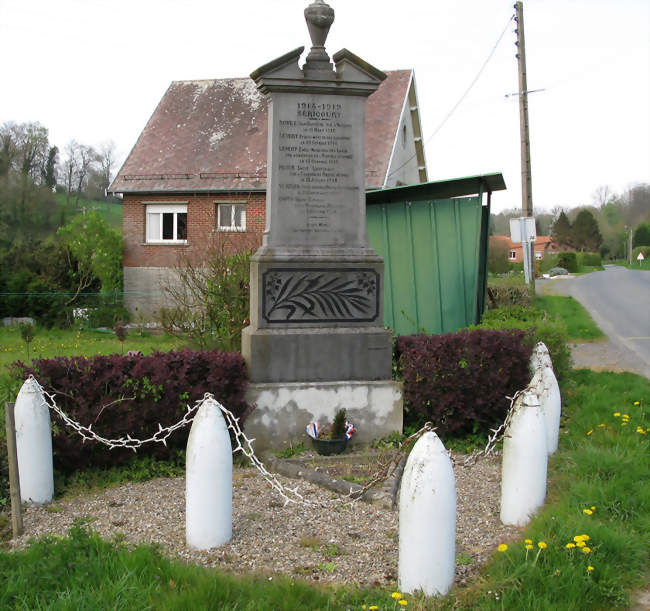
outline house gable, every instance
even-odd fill
[[[172,82],[144,129],[109,190],[114,193],[157,193],[236,191],[266,191],[266,167],[268,103],[251,78],[225,79]],[[394,186],[398,182],[420,182],[426,180],[426,173],[418,175],[417,166],[424,161],[423,153],[417,157],[415,138],[419,137],[419,117],[413,121],[414,78],[412,70],[389,71],[377,91],[369,97],[366,109],[366,189]],[[408,151],[414,161],[400,173],[393,170],[403,158],[393,154],[399,145],[399,126],[407,125]]]

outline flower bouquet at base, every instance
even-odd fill
[[[341,409],[336,412],[333,423],[322,426],[316,422],[310,422],[306,427],[307,434],[311,439],[315,450],[322,455],[330,455],[342,453],[346,448],[348,441],[356,431],[354,425],[350,422],[346,420],[346,409]]]

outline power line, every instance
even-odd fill
[[[484,62],[474,78],[459,99],[451,109],[445,116],[433,133],[424,141],[423,145],[427,144],[433,139],[464,100],[472,89],[482,74],[494,54],[502,39],[508,29],[510,22],[514,20],[515,15],[513,13],[508,20],[504,28]],[[413,160],[417,155],[417,153],[408,159],[404,163],[389,174],[391,176],[400,170]]]

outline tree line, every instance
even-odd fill
[[[90,305],[100,305],[106,309],[109,325],[115,313],[123,315],[120,299],[114,296],[122,289],[122,238],[94,211],[80,213],[86,200],[104,200],[115,168],[115,146],[109,142],[96,149],[72,139],[61,152],[49,139],[48,130],[38,123],[23,123],[7,122],[0,126],[0,316],[31,316],[45,324],[66,324],[72,322],[74,309]]]
[[[633,231],[633,246],[650,245],[650,241],[645,237],[650,231],[650,184],[642,183],[633,186],[621,193],[615,193],[607,186],[600,186],[593,192],[591,205],[569,209],[559,206],[548,212],[535,213],[537,235],[552,236],[554,241],[562,246],[584,252],[599,252],[603,257],[616,258],[625,257],[629,244],[629,231]],[[491,235],[510,235],[509,220],[521,216],[521,209],[511,209],[491,216]]]
[[[11,121],[0,125],[0,244],[5,246],[44,235],[64,224],[66,215],[70,216],[88,199],[104,200],[116,165],[115,145],[111,142],[104,143],[97,148],[72,140],[61,150],[49,140],[48,129],[37,122],[17,123]],[[61,206],[61,198],[55,198],[56,193],[63,195],[65,206]]]

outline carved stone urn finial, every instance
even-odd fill
[[[311,65],[315,67],[320,64],[319,68],[332,68],[329,64],[329,57],[326,52],[324,46],[331,26],[334,21],[334,9],[332,8],[322,0],[314,0],[304,11],[304,13],[312,43],[312,47],[306,59],[307,65]],[[327,67],[322,63],[327,62]]]

